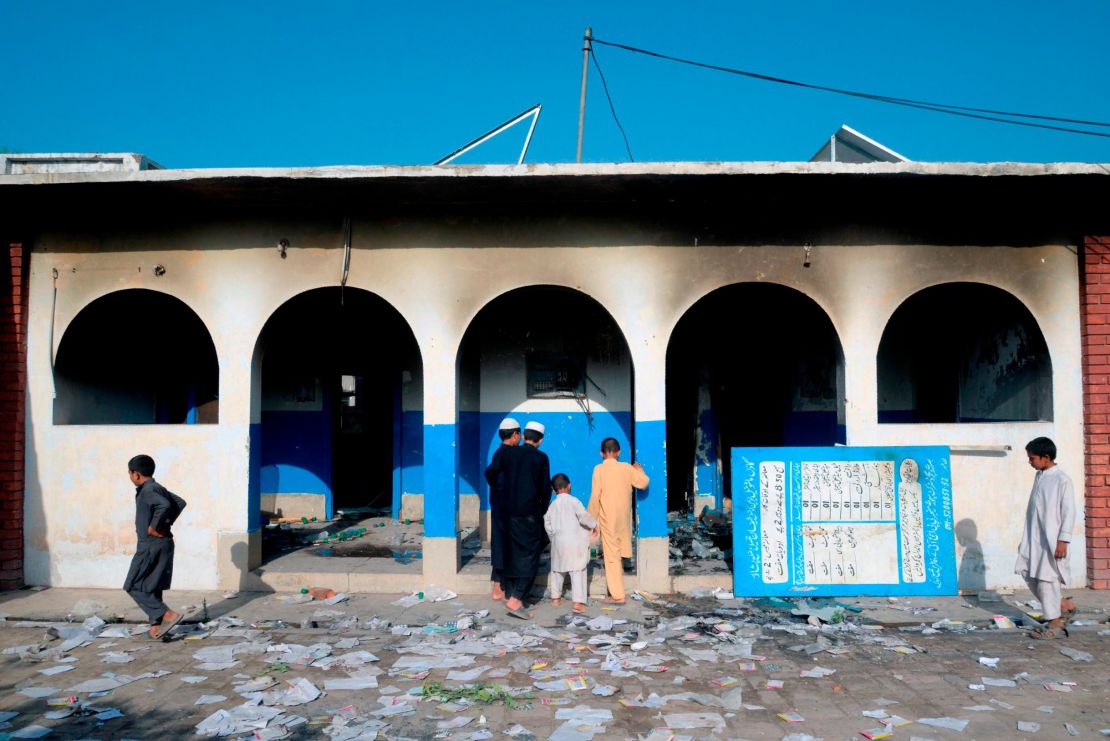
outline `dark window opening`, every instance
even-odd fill
[[[584,358],[566,353],[535,351],[527,354],[527,385],[529,398],[546,398],[579,397],[585,393]]]
[[[1051,362],[1043,335],[1029,310],[1011,294],[988,285],[956,283],[928,288],[909,298],[892,316],[882,336],[878,352],[878,422],[883,423],[966,423],[1052,420],[1053,411]]]
[[[82,310],[65,331],[56,356],[54,371],[55,387],[54,424],[201,424],[218,422],[218,363],[214,346],[206,327],[188,306],[173,296],[145,289],[128,289],[100,297]]]

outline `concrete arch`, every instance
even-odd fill
[[[668,510],[698,513],[705,507],[722,508],[731,494],[730,448],[829,445],[846,442],[844,405],[845,353],[839,332],[828,311],[803,291],[775,281],[729,283],[706,293],[685,310],[671,332],[666,353],[666,379],[668,482]],[[723,329],[734,326],[752,330],[731,338]]]
[[[798,294],[816,305],[829,320],[833,327],[839,347],[843,353],[843,344],[840,339],[845,334],[836,314],[830,310],[830,301],[824,297],[819,298],[808,292],[801,287],[780,281],[768,280],[725,280],[694,297],[679,307],[673,319],[665,328],[665,337],[661,340],[665,346],[669,347],[675,329],[681,322],[698,304],[720,292],[734,287],[751,285],[774,286],[785,289]],[[664,334],[661,327],[660,334]]]
[[[665,345],[669,348],[676,328],[694,308],[721,292],[740,286],[756,285],[767,286],[775,286],[796,294],[813,304],[826,316],[833,329],[840,352],[844,354],[844,344],[839,340],[844,333],[839,325],[835,314],[829,311],[828,301],[819,301],[812,295],[803,291],[800,287],[777,281],[730,281],[719,285],[700,295],[685,304],[680,310],[672,323],[667,326]]]
[[[289,303],[309,294],[318,291],[333,289],[363,293],[368,295],[381,302],[392,311],[401,322],[416,345],[420,360],[423,365],[425,349],[413,329],[413,323],[393,302],[386,298],[379,292],[359,286],[347,286],[343,288],[332,283],[323,283],[307,287],[297,286],[285,292],[280,300],[264,315],[260,314],[261,321],[256,321],[248,330],[248,336],[254,336],[250,357],[251,379],[250,417],[253,424],[259,421],[257,417],[261,403],[259,377],[264,346],[264,335],[267,327],[278,312]]]
[[[507,288],[496,294],[489,297],[466,318],[465,328],[455,344],[455,354],[456,360],[462,348],[466,334],[474,325],[474,321],[489,307],[511,294],[531,290],[531,288],[557,288],[561,290],[570,291],[594,304],[599,308],[611,319],[618,330],[630,355],[632,351],[632,345],[628,341],[628,337],[624,327],[620,325],[614,312],[594,295],[583,290],[582,286],[563,283],[543,282],[545,283],[524,283]]]
[[[143,285],[101,288],[83,297],[83,302],[69,311],[65,320],[55,320],[52,333],[54,342],[51,351],[55,358],[61,346],[61,342],[72,323],[80,314],[98,301],[114,294],[132,291],[145,291],[167,296],[179,302],[192,313],[203,326],[219,357],[219,348],[215,340],[216,336],[213,332],[213,323],[208,320],[198,308],[196,300],[189,300],[176,293],[160,288]]]
[[[1052,422],[1055,414],[1053,352],[1041,323],[1025,301],[1006,288],[986,281],[957,280],[934,282],[907,295],[886,318],[875,349],[876,373],[876,391],[879,423],[916,422],[950,423],[987,422]],[[1028,354],[1019,364],[1018,377],[1009,379],[1010,391],[988,406],[976,405],[975,400],[984,394],[973,395],[967,405],[968,410],[979,410],[981,414],[964,414],[965,393],[974,386],[965,387],[962,371],[958,384],[937,395],[936,376],[957,371],[953,362],[964,363],[974,357],[941,352],[910,360],[918,345],[898,346],[899,334],[893,334],[896,322],[914,321],[928,333],[925,317],[910,313],[911,307],[932,301],[935,309],[939,291],[967,291],[964,299],[1003,302],[1014,326],[1023,327],[1029,341]],[[970,315],[957,326],[944,331],[945,340],[968,339],[989,326],[987,317]],[[988,385],[992,390],[1006,386],[1006,374],[1001,374],[998,355],[1006,348],[1004,343],[994,346],[986,362],[995,366]],[[911,390],[910,397],[900,393],[891,376],[911,379],[903,387]],[[899,373],[890,366],[899,363],[909,363]],[[938,399],[955,394],[942,405]],[[953,324],[938,317],[946,328]],[[923,380],[916,380],[917,372],[923,372]],[[934,367],[928,364],[935,361],[942,364]],[[951,351],[951,343],[942,346]],[[1025,404],[1015,402],[1025,397]]]
[[[522,282],[513,286],[499,289],[498,293],[487,297],[466,316],[462,331],[459,335],[453,349],[456,360],[462,348],[462,344],[467,334],[474,325],[475,321],[488,307],[514,293],[534,289],[557,289],[568,290],[579,296],[588,300],[605,312],[620,332],[625,346],[631,354],[631,344],[626,330],[617,319],[617,315],[600,299],[583,289],[581,285],[573,285],[567,282],[549,281],[541,282]]]
[[[1049,356],[1050,362],[1054,360],[1054,353],[1048,337],[1044,331],[1043,321],[1031,307],[1031,303],[1028,297],[1023,297],[1020,291],[1011,285],[1007,285],[1000,281],[991,281],[979,279],[958,280],[946,279],[923,283],[905,292],[892,303],[892,308],[883,319],[876,350],[892,319],[899,310],[910,300],[928,290],[942,286],[960,284],[980,286],[985,288],[999,290],[1015,300],[1028,311],[1037,329],[1045,343]]]
[[[476,495],[479,512],[488,512],[488,487],[481,473],[498,445],[497,425],[504,416],[512,414],[522,425],[529,421],[542,422],[547,428],[544,446],[554,471],[562,470],[571,477],[574,492],[585,502],[593,465],[598,462],[600,441],[609,436],[619,440],[629,460],[633,441],[633,385],[634,359],[625,334],[613,315],[601,302],[578,287],[544,283],[516,287],[498,293],[472,315],[458,345],[455,361],[459,403],[457,417],[460,495]],[[518,308],[530,296],[544,303],[548,310],[529,315],[498,313],[498,307]],[[543,392],[538,384],[560,377],[568,385]]]
[[[212,333],[200,315],[186,302],[172,293],[143,287],[109,290],[88,301],[70,318],[58,339],[51,370],[54,378],[54,424],[185,424],[218,422],[220,366]],[[153,316],[151,302],[162,305],[165,315]],[[142,368],[143,361],[158,363],[156,368]]]
[[[402,473],[415,467],[406,464],[403,451],[421,447],[424,376],[421,347],[408,320],[391,302],[375,292],[359,287],[342,288],[332,285],[297,291],[276,307],[263,322],[251,350],[249,515],[254,518],[259,508],[294,516],[330,516],[335,508],[391,505],[395,514],[400,509]],[[248,529],[254,530],[259,522],[252,520]]]

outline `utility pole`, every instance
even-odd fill
[[[588,72],[589,56],[592,49],[592,28],[586,27],[584,36],[583,59],[579,115],[576,157],[576,162],[581,164],[582,158],[585,112]]]

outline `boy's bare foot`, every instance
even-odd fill
[[[581,603],[575,602],[572,607],[573,613],[584,614],[587,612],[587,608],[585,604]]]
[[[559,605],[563,602],[562,598],[552,598],[551,603],[554,605]]]
[[[503,601],[505,598],[505,594],[503,590],[498,582],[494,581],[495,582],[491,582],[492,587],[491,590],[491,596],[493,600],[498,601]]]

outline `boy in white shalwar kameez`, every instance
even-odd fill
[[[1030,441],[1026,448],[1029,464],[1037,471],[1027,508],[1025,524],[1014,572],[1023,577],[1034,595],[1041,603],[1046,626],[1031,635],[1035,638],[1056,638],[1067,634],[1067,622],[1077,609],[1071,599],[1062,597],[1062,587],[1070,580],[1069,547],[1075,520],[1074,488],[1071,480],[1055,462],[1057,448],[1051,439],[1040,437]]]
[[[586,612],[587,590],[587,569],[591,536],[596,535],[598,522],[571,493],[571,486],[568,476],[559,472],[552,479],[551,484],[556,496],[544,517],[544,524],[551,541],[551,561],[549,587],[552,604],[561,604],[565,577],[570,575],[573,612],[582,613]]]

